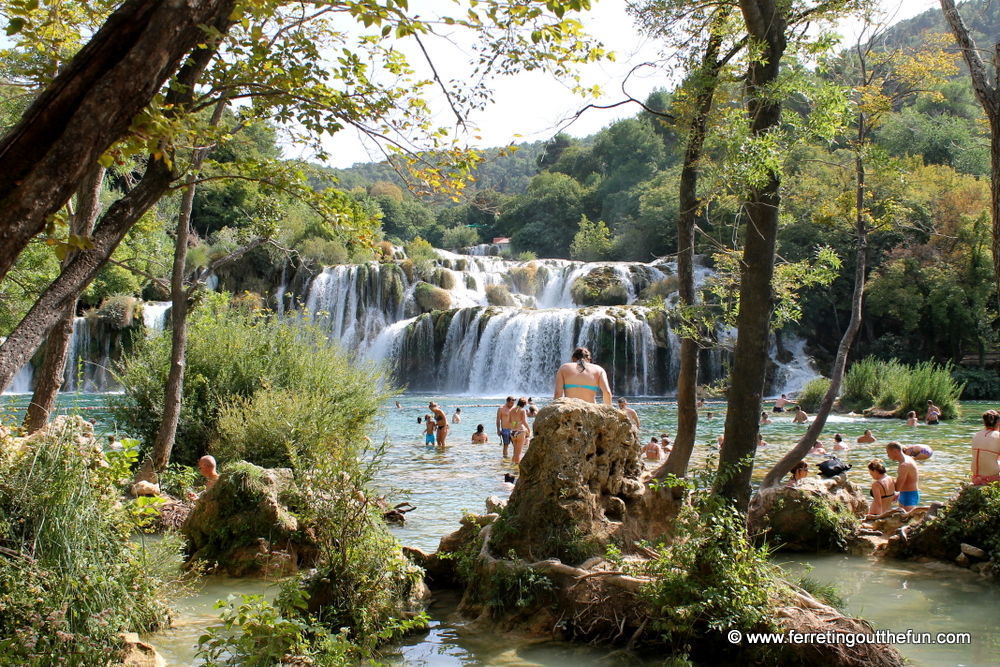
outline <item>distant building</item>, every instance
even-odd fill
[[[492,242],[492,244],[498,247],[498,252],[502,252],[509,249],[510,245],[510,238],[504,237],[495,237]]]

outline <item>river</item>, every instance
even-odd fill
[[[404,526],[392,529],[402,543],[433,552],[440,538],[456,529],[463,510],[483,512],[483,501],[488,495],[507,496],[502,474],[516,469],[501,457],[494,424],[501,398],[407,393],[399,397],[403,408],[387,407],[383,420],[370,435],[391,442],[377,486],[395,502],[407,501],[416,506]],[[1000,590],[972,576],[962,577],[940,573],[919,564],[840,555],[793,556],[779,553],[775,559],[796,574],[812,567],[809,576],[823,583],[834,583],[846,599],[848,613],[865,617],[878,629],[900,632],[968,632],[972,643],[956,645],[897,644],[897,648],[916,665],[973,667],[1000,664],[1000,633],[995,624],[1000,615]],[[866,419],[842,415],[831,417],[821,439],[832,445],[832,433],[841,432],[853,449],[840,457],[854,465],[849,478],[868,486],[867,462],[876,456],[885,460],[884,444],[894,439],[906,444],[928,444],[936,451],[930,460],[918,463],[923,502],[946,499],[968,474],[970,435],[980,427],[980,414],[994,404],[965,403],[963,417],[934,426],[907,427],[903,421]],[[446,667],[474,664],[509,664],[524,661],[555,667],[597,664],[607,652],[560,645],[513,649],[494,642],[463,639],[446,621],[452,606],[447,598],[430,610],[434,621],[431,630],[396,647],[389,660],[399,665]],[[193,647],[203,629],[217,618],[213,603],[229,594],[268,593],[268,582],[211,577],[206,579],[199,594],[178,602],[175,628],[150,638],[172,667],[195,664]],[[805,426],[792,424],[790,414],[771,415],[774,423],[760,427],[769,445],[758,452],[755,475],[756,480],[804,433]],[[668,399],[628,397],[642,419],[641,440],[663,433],[676,434],[676,405]],[[704,467],[716,451],[715,444],[724,427],[725,403],[709,400],[700,412],[699,432],[692,467]],[[462,423],[452,426],[446,451],[423,445],[423,427],[415,421],[426,413],[428,400],[436,400],[450,417],[456,407],[462,407]],[[98,432],[114,429],[101,409],[103,396],[69,394],[59,403],[98,419]],[[488,445],[472,445],[469,438],[481,422],[490,436]],[[878,441],[869,445],[852,444],[869,427]],[[24,405],[28,397],[4,397],[9,407]],[[534,397],[540,406],[546,400]]]

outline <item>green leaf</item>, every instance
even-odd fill
[[[16,34],[21,31],[25,23],[24,19],[18,18],[12,18],[9,22],[5,32],[9,36]]]

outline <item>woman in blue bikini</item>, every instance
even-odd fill
[[[595,404],[598,391],[602,394],[602,402],[610,405],[612,401],[612,396],[607,375],[604,369],[597,365],[590,362],[591,354],[586,347],[578,347],[573,353],[571,362],[562,365],[557,372],[555,380],[555,389],[554,398],[566,397],[579,399]]]

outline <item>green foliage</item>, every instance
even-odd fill
[[[97,311],[96,315],[99,320],[112,330],[120,330],[133,326],[133,321],[138,303],[137,299],[129,295],[116,295],[106,298]]]
[[[301,613],[287,617],[261,595],[241,595],[239,605],[235,604],[235,595],[217,602],[214,608],[223,610],[220,617],[222,625],[209,627],[206,633],[199,638],[198,656],[206,667],[268,667],[281,663],[286,656],[300,656],[309,659],[309,664],[325,667],[347,667],[355,650],[346,636],[346,627],[335,634],[322,624],[300,617],[305,607],[305,600],[298,600],[295,607]]]
[[[92,439],[90,425],[77,416],[51,426],[47,435],[32,442],[24,452],[12,452],[4,442],[0,459],[0,532],[5,550],[0,567],[0,663],[36,667],[61,664],[77,667],[105,667],[121,648],[116,635],[121,632],[146,633],[160,626],[167,618],[163,598],[169,591],[168,581],[175,579],[180,562],[180,541],[171,538],[151,543],[130,538],[136,527],[131,510],[119,501],[128,480],[128,465],[120,466],[111,454],[109,467],[100,466],[102,457]]]
[[[1000,563],[1000,484],[990,484],[981,486],[968,485],[952,500],[939,510],[936,516],[920,527],[921,530],[940,531],[940,537],[935,537],[935,546],[940,552],[952,554],[959,553],[961,543],[968,543],[983,549],[988,553],[991,561]]]
[[[611,267],[600,267],[574,280],[570,287],[570,293],[574,303],[584,306],[601,305],[607,306],[618,305],[623,305],[627,303],[628,293],[617,272]]]
[[[219,420],[225,410],[228,416],[239,410],[261,421],[254,428],[270,427],[279,430],[270,436],[269,447],[288,435],[288,429],[277,414],[268,421],[262,414],[263,407],[284,395],[299,394],[341,405],[347,423],[341,424],[355,434],[363,420],[375,417],[373,405],[387,397],[379,367],[354,363],[348,354],[328,344],[325,332],[313,325],[270,317],[260,312],[230,307],[228,294],[210,294],[190,315],[184,392],[172,461],[192,466],[219,437]],[[112,407],[117,420],[126,431],[140,437],[145,448],[151,446],[159,426],[170,351],[169,333],[145,342],[125,356],[118,376],[124,393],[113,398]],[[253,447],[228,427],[233,421],[227,419],[227,441],[253,461]],[[253,396],[262,390],[270,392],[255,406]],[[228,458],[224,444],[219,441],[219,456]],[[321,436],[310,433],[313,443]]]
[[[846,609],[847,604],[845,599],[834,584],[822,584],[817,580],[808,576],[802,576],[794,583],[800,588],[819,601],[836,609],[843,613]]]
[[[418,236],[404,247],[407,257],[414,262],[432,261],[437,259],[437,254],[431,244]]]
[[[591,222],[583,215],[579,222],[579,228],[570,247],[570,258],[589,262],[605,260],[609,259],[612,246],[609,230],[603,221]]]
[[[202,477],[198,469],[194,467],[177,464],[170,464],[167,468],[158,474],[158,480],[161,491],[174,497],[183,499],[187,497],[187,493],[193,490],[196,484]],[[134,441],[137,446],[139,441]]]
[[[479,234],[474,228],[463,226],[447,229],[442,236],[442,245],[444,248],[455,249],[463,248],[475,245],[479,243]]]
[[[528,610],[553,600],[555,592],[558,588],[554,581],[546,575],[536,571],[511,553],[508,557],[510,565],[505,564],[496,568],[490,577],[486,587],[485,603],[495,618],[500,618],[509,614]]]
[[[315,261],[324,265],[335,265],[348,263],[349,259],[348,249],[339,241],[334,239],[328,240],[314,237],[304,239],[297,244],[296,249],[302,258]]]
[[[768,548],[753,545],[747,536],[744,517],[726,503],[707,497],[698,510],[687,504],[677,518],[671,543],[657,547],[660,556],[643,568],[643,573],[654,580],[641,591],[641,598],[649,609],[653,628],[676,655],[687,655],[695,639],[713,635],[732,628],[769,630],[775,628],[773,610],[785,593],[779,583],[780,569],[770,561]]]
[[[830,382],[828,378],[818,377],[810,381],[805,387],[799,395],[797,403],[804,410],[808,412],[815,412],[823,400],[830,386]]]
[[[114,296],[138,296],[142,286],[135,274],[122,267],[108,263],[100,271],[94,280],[81,296],[84,303],[90,305],[97,305]]]
[[[922,415],[926,410],[926,401],[931,400],[942,409],[942,418],[953,419],[960,415],[958,400],[964,388],[952,377],[953,368],[950,363],[940,366],[930,362],[921,362],[911,367],[894,361],[885,362],[869,357],[853,364],[845,375],[840,401],[843,408],[855,410],[877,407],[903,414],[913,410]]]
[[[960,398],[964,400],[1000,400],[1000,376],[995,369],[960,366],[952,370],[952,377],[957,384],[964,386]]]

